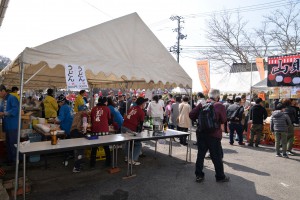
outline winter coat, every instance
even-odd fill
[[[53,118],[57,117],[58,105],[56,99],[51,96],[47,96],[44,100],[45,114],[45,118]]]
[[[181,102],[183,103],[179,104],[179,123],[176,125],[182,128],[189,128],[191,124],[191,121],[189,117],[189,113],[191,112],[191,106],[186,102]]]
[[[292,125],[291,124],[291,121],[288,115],[283,112],[280,110],[275,110],[277,111],[273,111],[271,118],[270,127],[272,132],[287,132],[288,130],[288,126]]]

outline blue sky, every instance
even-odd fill
[[[130,13],[137,12],[144,21],[163,44],[167,48],[176,44],[176,33],[171,30],[176,28],[177,24],[169,19],[171,15],[177,15],[185,17],[184,28],[182,32],[187,35],[187,39],[180,42],[184,46],[203,46],[208,45],[205,39],[205,23],[209,13],[226,9],[231,9],[240,8],[244,10],[241,14],[249,21],[249,28],[259,26],[262,16],[269,13],[268,6],[272,9],[277,8],[278,3],[285,1],[265,0],[209,0],[211,1],[191,0],[184,1],[174,0],[104,0],[37,0],[15,1],[11,0],[2,25],[0,28],[0,54],[13,59],[26,47],[33,47],[46,42],[63,36],[104,22]],[[180,63],[182,66],[193,79],[193,86],[195,91],[201,91],[196,65],[197,54],[193,53],[183,53],[180,58]],[[252,6],[258,4],[266,4],[254,10]]]

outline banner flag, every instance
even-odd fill
[[[256,58],[256,65],[260,76],[260,80],[263,80],[265,77],[264,63],[264,59],[262,58]]]
[[[65,65],[65,72],[67,88],[69,90],[78,90],[89,89],[85,73],[85,69],[84,66],[82,66],[67,64],[69,65]]]
[[[209,61],[207,60],[200,60],[202,61],[197,61],[197,65],[198,73],[201,85],[204,93],[208,93],[210,89],[210,82],[209,65]]]

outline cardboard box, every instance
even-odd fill
[[[30,129],[30,127],[31,121],[29,120],[22,120],[21,128],[24,129]]]

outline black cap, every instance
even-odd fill
[[[138,97],[136,101],[136,103],[138,106],[143,104],[144,102],[148,102],[148,98]]]
[[[60,95],[57,99],[57,103],[58,102],[66,101],[66,97],[64,95]]]

